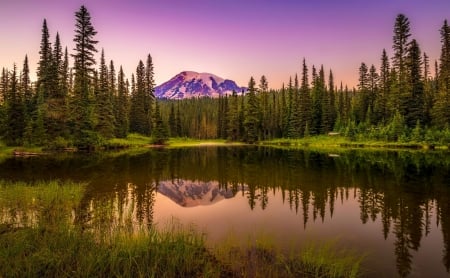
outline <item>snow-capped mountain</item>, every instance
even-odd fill
[[[209,73],[199,73],[191,71],[183,71],[168,81],[160,85],[155,88],[155,94],[157,98],[172,99],[178,99],[198,97],[218,97],[222,95],[231,95],[234,91],[240,94],[244,91],[246,91],[246,87],[239,87],[234,81],[222,78]]]
[[[209,205],[213,204],[222,200],[234,197],[233,193],[230,188],[227,190],[219,187],[219,183],[216,181],[205,182],[186,180],[176,180],[172,181],[168,180],[169,181],[161,181],[158,186],[157,191],[183,207],[189,207]]]

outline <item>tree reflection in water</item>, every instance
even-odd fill
[[[259,208],[265,211],[270,205],[271,196],[279,196],[292,211],[302,216],[304,230],[309,222],[326,221],[326,215],[334,216],[336,204],[342,204],[351,200],[357,200],[360,210],[360,220],[362,224],[378,221],[383,225],[379,228],[385,240],[393,235],[397,270],[400,277],[408,276],[412,272],[413,253],[420,250],[422,239],[430,234],[432,224],[440,227],[443,239],[443,263],[448,273],[450,266],[450,199],[450,155],[442,152],[429,152],[348,150],[332,157],[320,152],[259,147],[202,147],[204,148],[158,149],[138,155],[100,155],[39,158],[6,160],[1,166],[0,178],[11,180],[41,180],[50,179],[88,181],[89,185],[84,200],[83,221],[104,218],[100,221],[116,221],[118,225],[130,218],[138,225],[152,225],[156,194],[164,194],[181,205],[193,200],[204,205],[206,201],[212,203],[241,194],[245,196],[251,209]],[[114,214],[100,214],[102,206],[113,208]],[[431,219],[436,219],[437,223],[431,223]]]

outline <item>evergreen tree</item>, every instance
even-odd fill
[[[159,102],[157,101],[156,100],[155,105],[154,115],[153,117],[154,121],[152,139],[152,143],[154,144],[161,145],[166,143],[168,138],[167,131],[167,129],[163,121],[161,116]]]
[[[312,102],[311,95],[309,86],[308,75],[308,70],[305,59],[303,59],[303,63],[302,78],[300,92],[300,100],[299,102],[300,110],[301,134],[305,135],[306,126],[311,127],[312,119],[312,108],[311,110]]]
[[[408,81],[408,67],[407,63],[409,46],[410,43],[409,38],[411,36],[410,31],[410,24],[408,19],[404,14],[399,14],[396,19],[394,27],[393,46],[394,53],[393,60],[393,68],[396,74],[395,79],[396,84],[394,84],[393,90],[391,95],[392,101],[390,103],[394,105],[393,110],[398,110],[403,117],[407,114],[406,105],[405,105],[408,101],[410,87]]]
[[[255,143],[258,139],[258,133],[259,119],[258,115],[259,111],[259,104],[256,95],[255,81],[253,77],[251,77],[248,85],[247,102],[245,108],[245,117],[244,121],[245,131],[245,136],[244,140],[250,144]]]
[[[5,134],[4,139],[8,145],[22,145],[22,139],[25,127],[25,122],[23,101],[21,93],[19,87],[16,65],[14,63],[13,70],[10,74],[9,81],[9,85],[5,100],[7,104],[6,116],[7,118]]]
[[[118,84],[117,89],[118,94],[117,98],[116,115],[115,121],[116,125],[116,129],[115,133],[117,138],[124,138],[127,136],[129,125],[129,102],[126,83],[122,67],[120,67],[117,80]]]
[[[66,119],[67,121],[66,105],[67,97],[65,89],[65,82],[64,78],[66,74],[65,72],[66,62],[63,57],[62,46],[61,46],[59,34],[57,33],[52,54],[51,64],[49,70],[49,80],[47,80],[47,91],[43,93],[44,101],[44,107],[42,107],[44,114],[44,123],[47,136],[49,140],[59,137],[63,137],[66,130]]]
[[[6,99],[8,87],[8,72],[6,68],[2,68],[2,72],[0,78],[0,138],[3,137],[4,133],[5,133],[7,116],[6,115]]]
[[[381,64],[379,78],[379,94],[375,100],[374,109],[375,122],[379,123],[386,124],[387,120],[389,117],[388,106],[387,108],[389,93],[390,95],[390,69],[389,60],[385,49],[383,49],[381,60]]]
[[[440,31],[441,39],[441,46],[440,65],[439,69],[436,74],[438,82],[437,94],[433,110],[433,121],[436,126],[443,128],[450,124],[450,58],[450,28],[446,19]]]
[[[131,105],[130,116],[130,131],[139,133],[145,135],[150,135],[150,130],[148,120],[148,114],[147,116],[148,109],[146,109],[146,104],[148,104],[148,99],[146,95],[145,68],[144,63],[140,60],[136,72],[136,82],[134,81],[134,77],[132,77],[132,83],[134,88],[132,91]]]
[[[74,41],[75,45],[73,57],[74,59],[74,78],[73,99],[71,107],[70,115],[74,138],[77,145],[84,147],[92,144],[88,141],[94,137],[93,130],[94,125],[93,120],[93,105],[91,99],[92,97],[91,92],[93,89],[92,79],[93,79],[95,61],[94,54],[98,51],[94,46],[98,43],[94,38],[97,33],[94,28],[91,22],[91,17],[85,6],[81,6],[80,10],[75,13],[76,20]]]
[[[239,131],[239,103],[238,99],[237,92],[233,91],[230,102],[228,112],[228,122],[227,126],[228,128],[227,135],[227,139],[233,141],[238,141],[240,136]]]
[[[425,118],[425,103],[424,86],[422,76],[422,55],[418,44],[416,40],[412,40],[409,46],[407,60],[406,62],[408,70],[408,82],[410,90],[409,95],[406,99],[405,102],[406,107],[401,110],[406,110],[407,112],[405,116],[405,122],[408,127],[412,129],[416,126],[418,121],[422,125]]]
[[[268,139],[270,131],[269,104],[269,91],[267,78],[263,75],[262,75],[260,80],[259,87],[259,102],[261,103],[260,120],[261,130],[262,134],[261,136],[264,140]]]
[[[37,74],[37,87],[38,93],[43,94],[44,98],[47,98],[49,93],[51,90],[51,83],[52,53],[49,31],[48,30],[46,19],[44,19],[42,29],[42,35],[39,54],[40,54],[40,59],[38,63]]]
[[[333,73],[330,69],[329,75],[328,86],[329,106],[329,125],[328,129],[329,131],[333,130],[334,127],[336,122],[337,116],[336,105],[337,107],[336,100],[336,90],[335,86]]]
[[[96,93],[96,106],[97,118],[96,131],[105,138],[112,138],[114,135],[115,124],[114,121],[115,120],[114,115],[111,94],[111,89],[109,85],[108,78],[108,72],[106,64],[104,55],[104,51],[102,49],[100,62],[99,77],[98,90]]]
[[[433,91],[433,81],[430,75],[430,71],[429,58],[428,56],[424,51],[423,56],[423,68],[424,90],[425,105],[424,110],[424,117],[423,122],[424,126],[428,126],[431,122],[431,113],[435,97],[435,93]]]
[[[360,122],[364,122],[366,119],[367,112],[369,108],[370,103],[369,88],[369,79],[368,68],[365,63],[361,63],[361,65],[359,69],[359,81],[358,85],[359,93],[359,101],[357,109],[357,121]]]
[[[24,61],[22,73],[21,78],[21,87],[25,108],[25,113],[27,122],[31,117],[31,116],[33,109],[33,91],[31,86],[30,73],[27,54],[24,60]]]
[[[288,126],[287,133],[287,138],[298,138],[300,135],[301,124],[300,120],[299,109],[300,109],[298,101],[299,99],[298,95],[299,89],[298,76],[297,78],[297,74],[294,79],[294,86],[291,78],[288,86],[289,106],[289,114],[287,126]]]
[[[145,74],[145,105],[144,107],[147,118],[146,124],[149,126],[145,127],[148,129],[148,134],[151,134],[152,130],[152,124],[153,120],[152,118],[153,114],[153,110],[152,110],[155,104],[156,100],[154,92],[155,87],[154,74],[154,68],[152,58],[150,54],[148,54],[146,63]]]
[[[168,121],[169,127],[169,131],[170,137],[178,137],[177,130],[176,122],[175,107],[174,102],[171,102],[170,105],[170,112]],[[218,132],[218,138],[222,138],[220,136],[220,132]],[[220,126],[220,119],[218,125]],[[220,116],[220,111],[219,113],[219,118]],[[220,110],[220,106],[219,104],[219,108]]]

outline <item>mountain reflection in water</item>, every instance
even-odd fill
[[[90,182],[85,197],[85,215],[95,214],[96,208],[103,207],[107,204],[116,210],[111,220],[120,223],[127,215],[131,215],[136,223],[148,224],[164,222],[171,217],[175,217],[184,223],[193,223],[208,233],[208,238],[212,241],[222,240],[231,231],[244,240],[258,232],[268,233],[280,247],[300,246],[310,240],[328,240],[338,238],[341,245],[359,250],[367,254],[368,275],[445,277],[449,275],[450,259],[450,158],[447,153],[433,152],[392,152],[346,151],[331,157],[326,153],[257,147],[205,148],[154,150],[138,155],[118,155],[113,157],[99,155],[17,159],[9,159],[1,164],[0,179],[17,180],[67,179]]]

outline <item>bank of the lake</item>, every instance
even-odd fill
[[[401,149],[418,150],[431,150],[433,149],[446,150],[450,149],[448,145],[436,143],[434,144],[423,142],[417,142],[413,141],[405,142],[394,142],[370,140],[352,140],[346,137],[337,135],[320,135],[318,136],[314,136],[297,139],[288,139],[288,138],[263,141],[259,143],[260,145],[271,146],[295,148],[308,148],[322,150],[355,148],[380,149],[403,150]]]
[[[362,149],[371,149],[400,150],[404,149],[413,150],[449,150],[450,146],[444,144],[409,141],[411,142],[397,142],[366,140],[351,140],[346,137],[338,135],[320,135],[294,139],[285,138],[262,141],[257,142],[255,145],[287,148],[321,150],[324,151],[342,150],[355,148]],[[151,144],[153,138],[138,134],[130,134],[125,138],[115,138],[103,141],[97,148],[93,148],[94,151],[127,150],[133,152],[150,148],[178,148],[191,147],[214,146],[240,146],[247,144],[243,142],[234,142],[223,139],[206,139],[184,138],[169,138],[165,144],[161,145]],[[60,146],[41,147],[33,146],[7,146],[0,139],[0,161],[12,156],[23,156],[40,155],[56,151],[73,151],[77,149],[68,142]]]
[[[253,242],[243,247],[235,244],[231,241],[211,247],[206,245],[205,236],[192,227],[185,227],[174,221],[163,227],[151,226],[136,226],[131,219],[125,219],[120,225],[110,219],[113,208],[106,205],[91,216],[89,221],[81,221],[79,215],[86,184],[56,181],[29,183],[0,181],[0,267],[3,277],[358,277],[361,273],[360,264],[363,257],[348,251],[337,250],[332,243],[306,246],[301,252],[283,253],[268,241],[263,239]]]

